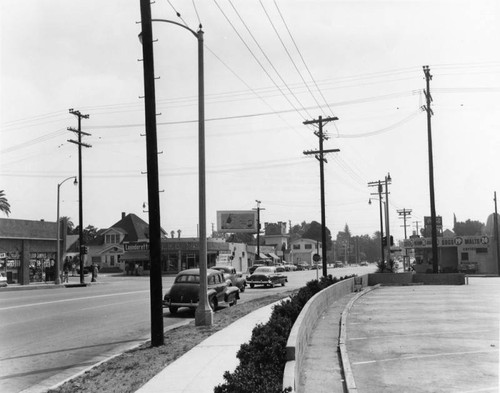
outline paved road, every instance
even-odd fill
[[[100,275],[98,284],[80,288],[45,289],[37,290],[0,292],[0,393],[17,393],[22,391],[31,393],[40,392],[86,368],[112,355],[119,353],[150,338],[149,277],[110,276]],[[317,271],[288,272],[289,281],[285,287],[247,289],[241,296],[240,302],[303,286],[307,281],[316,278]],[[193,317],[193,313],[180,310],[176,316],[172,316],[165,310],[164,327],[182,322]],[[338,276],[355,273],[362,274],[373,270],[373,266],[352,268],[330,269],[329,273]],[[174,277],[163,277],[164,291],[172,284]],[[74,281],[80,282],[75,276]]]

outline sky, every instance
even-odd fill
[[[389,207],[391,233],[397,239],[404,238],[403,222],[396,210],[413,210],[407,221],[408,235],[430,215],[428,143],[424,66],[428,64],[432,78],[430,82],[436,214],[442,216],[444,228],[452,229],[454,214],[459,221],[476,220],[484,222],[494,210],[493,194],[500,191],[500,50],[500,2],[496,0],[394,0],[390,1],[280,0],[158,0],[152,4],[152,18],[173,20],[196,30],[201,22],[205,41],[204,53],[207,232],[216,226],[217,210],[253,210],[261,200],[261,222],[321,222],[319,161],[303,152],[318,149],[319,141],[314,128],[303,121],[336,116],[338,120],[324,125],[324,149],[341,149],[326,156],[325,171],[326,224],[334,236],[347,224],[353,235],[372,234],[380,228],[378,200],[368,203],[376,189],[368,187],[368,182],[383,181],[390,172]],[[142,49],[139,39],[140,1],[3,0],[1,4],[0,81],[0,189],[4,191],[12,209],[9,218],[56,221],[58,183],[60,187],[60,213],[78,225],[78,188],[65,178],[78,175],[77,145],[67,141],[77,136],[66,128],[78,128],[77,118],[69,112],[70,107],[90,116],[82,120],[83,142],[92,146],[83,150],[83,225],[106,229],[121,219],[121,212],[133,213],[147,221],[147,180]],[[156,93],[161,226],[168,232],[180,229],[183,236],[196,236],[198,223],[198,63],[196,39],[186,30],[171,24],[153,23]]]

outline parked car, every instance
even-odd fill
[[[360,264],[360,266],[368,266],[368,262],[366,261],[362,261]]]
[[[178,273],[172,286],[164,296],[163,307],[168,307],[171,313],[175,314],[180,307],[186,307],[195,310],[198,305],[199,299],[200,273],[199,269],[188,269]],[[211,308],[214,312],[220,303],[226,303],[230,306],[235,305],[240,297],[238,287],[234,286],[229,286],[222,272],[218,270],[207,269],[207,284],[208,300]]]
[[[4,272],[0,272],[0,287],[6,287],[8,285],[8,281],[6,276]]]
[[[297,267],[293,264],[285,264],[284,267],[285,267],[285,271],[293,271],[297,270]]]
[[[253,265],[248,269],[249,273],[249,274],[253,274],[255,270],[259,267],[265,266],[267,265],[259,264],[255,264]]]
[[[310,268],[309,264],[308,264],[305,262],[301,262],[297,263],[297,270],[309,270]]]
[[[287,276],[277,271],[276,267],[272,266],[263,266],[257,268],[251,276],[247,277],[247,281],[252,289],[256,285],[261,285],[274,287],[276,285],[280,285],[285,286],[285,282],[287,282]]]
[[[275,265],[276,269],[277,272],[282,273],[286,271],[286,270],[284,266],[285,265]]]
[[[342,262],[338,262],[338,261],[334,263],[334,268],[340,268],[344,267],[344,264]]]
[[[235,286],[239,288],[240,292],[244,292],[246,285],[246,280],[241,273],[237,273],[235,268],[230,266],[215,266],[210,269],[218,270],[224,273],[224,277],[230,286]]]

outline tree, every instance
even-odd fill
[[[0,211],[4,212],[8,217],[10,213],[10,205],[5,195],[4,190],[0,190]]]
[[[308,229],[310,225],[304,221],[300,224],[297,224],[290,228],[290,242],[292,242],[303,237],[303,235]]]
[[[67,233],[68,235],[72,234],[75,226],[70,217],[64,216],[59,219],[62,221],[66,221],[67,229]]]
[[[305,238],[315,240],[321,242],[322,240],[322,225],[316,221],[312,221],[309,225],[307,229],[303,234],[302,237]],[[327,249],[331,249],[332,243],[332,239],[330,230],[326,227],[325,226],[326,238],[326,245]]]
[[[235,243],[256,244],[256,241],[253,234],[249,233],[232,233],[226,240],[226,242]],[[261,237],[261,245],[263,241]]]
[[[457,236],[478,236],[483,234],[485,230],[485,224],[480,222],[481,221],[467,219],[465,222],[455,222],[453,230]]]
[[[84,244],[86,244],[90,241],[95,239],[97,236],[98,229],[95,227],[91,225],[90,225],[83,229],[83,240]],[[78,235],[79,233],[79,226],[76,226],[73,230],[71,234]]]

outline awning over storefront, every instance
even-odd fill
[[[120,261],[149,261],[150,256],[149,255],[149,251],[128,251],[126,252],[120,256]]]
[[[273,253],[268,253],[269,256],[273,259],[278,259],[279,261],[280,257]]]
[[[259,254],[260,258],[261,259],[267,260],[272,258],[270,258],[270,257],[263,253],[261,253]]]

